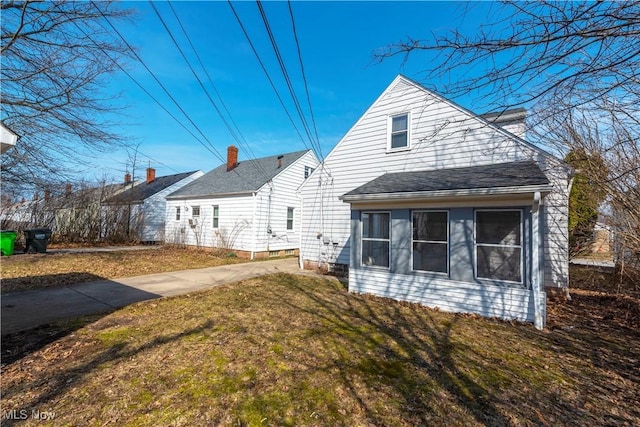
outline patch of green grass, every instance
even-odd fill
[[[538,331],[530,325],[439,312],[415,305],[348,293],[338,282],[328,278],[277,274],[186,296],[156,300],[127,307],[109,315],[3,368],[3,407],[56,406],[56,423],[74,425],[113,423],[133,425],[297,425],[369,425],[402,426],[425,425],[581,425],[640,424],[637,365],[640,355],[637,331],[610,328],[605,337],[594,330],[579,328]]]

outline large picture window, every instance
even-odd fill
[[[363,212],[361,215],[362,229],[362,265],[384,267],[389,267],[390,237],[390,214],[382,212]]]
[[[390,117],[390,131],[389,150],[396,150],[410,147],[409,146],[409,114],[403,114],[401,115]]]
[[[518,210],[477,210],[475,217],[475,231],[476,273],[478,278],[482,278],[522,283],[522,262],[523,258],[522,237],[522,212]]]
[[[413,270],[434,272],[441,273],[448,273],[448,212],[444,211],[429,211],[423,212],[417,211],[412,214],[413,242]]]

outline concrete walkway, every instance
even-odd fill
[[[1,295],[1,335],[29,329],[53,321],[78,316],[105,312],[140,301],[169,296],[184,294],[220,285],[278,272],[292,273],[296,274],[301,273],[296,258],[246,263],[191,270],[155,274],[111,280],[103,280],[57,288],[12,293]]]

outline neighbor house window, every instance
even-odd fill
[[[413,242],[413,270],[434,272],[441,273],[448,273],[448,212],[444,211],[417,211],[412,214]]]
[[[176,211],[175,218],[176,221],[180,221],[181,209],[180,207],[176,207]]]
[[[390,251],[390,214],[378,212],[363,212],[361,216],[362,228],[362,265],[371,266],[389,267]]]
[[[200,206],[193,206],[192,209],[192,217],[199,217],[200,215]]]
[[[518,210],[477,210],[475,214],[475,241],[476,273],[478,278],[482,278],[522,283],[522,263],[523,259],[522,236],[522,212]]]
[[[287,230],[293,230],[294,212],[294,208],[290,207],[288,208],[287,209]]]
[[[213,221],[212,219],[213,228],[218,228],[219,226],[219,207],[218,205],[214,205],[213,208]]]
[[[407,148],[409,147],[409,114],[404,114],[390,117],[390,125],[389,150],[393,150]]]
[[[309,177],[314,170],[315,169],[308,166],[305,166],[304,169],[304,177],[305,179]]]

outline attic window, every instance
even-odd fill
[[[314,170],[315,169],[308,166],[305,166],[304,169],[304,178],[307,179],[313,172]]]
[[[409,113],[389,117],[389,132],[388,151],[400,150],[409,148]]]

